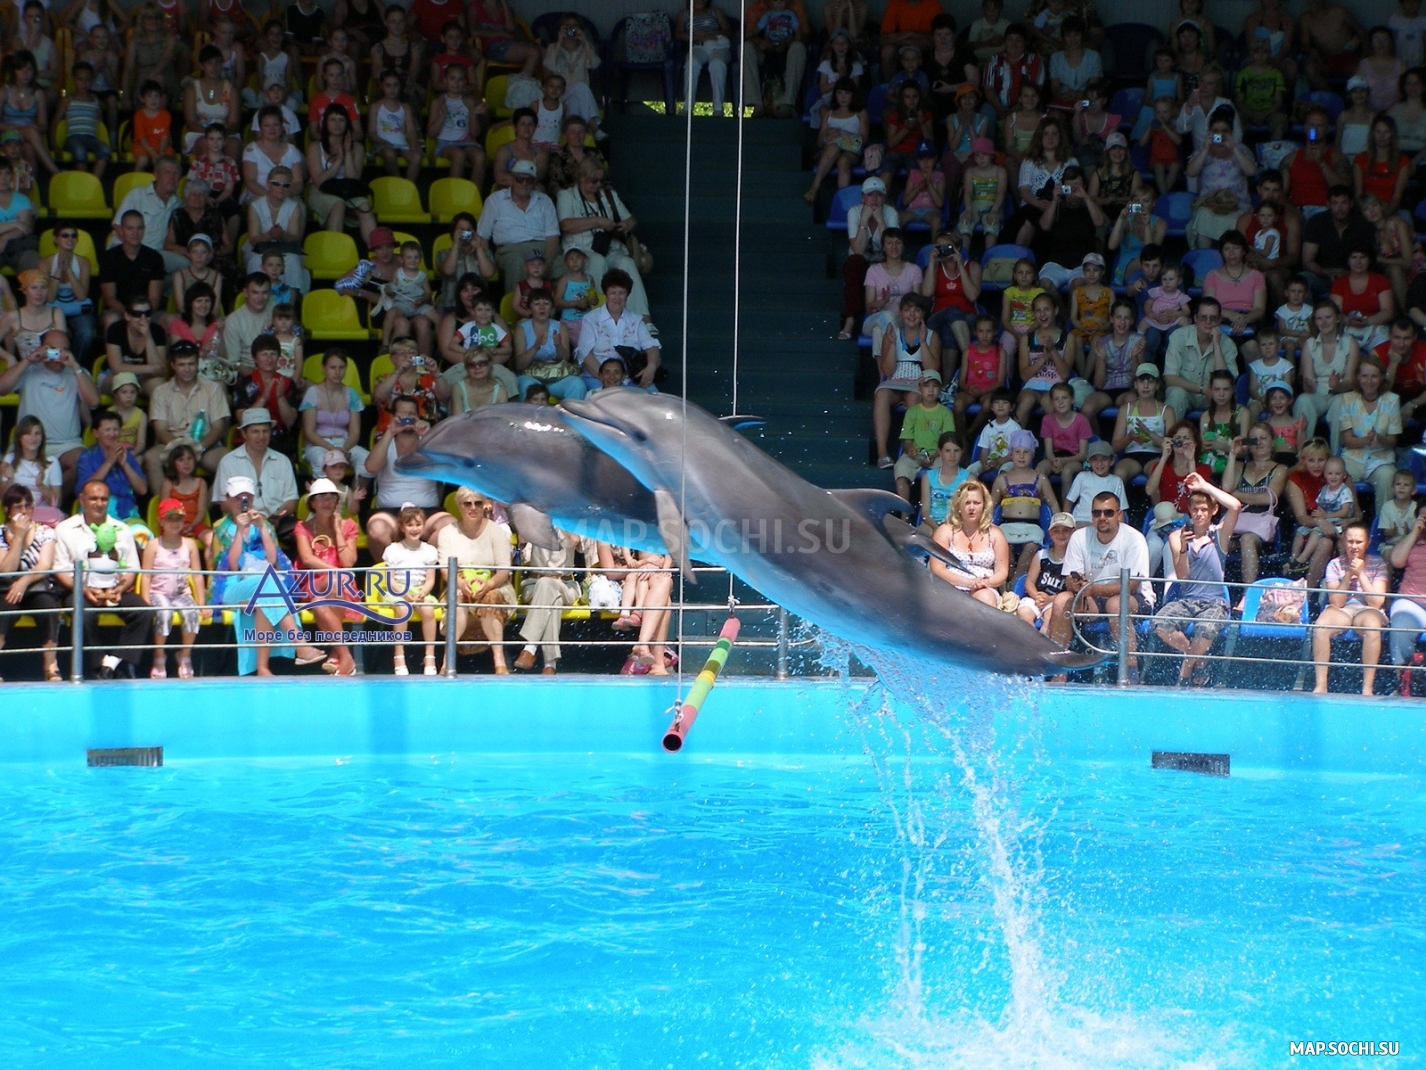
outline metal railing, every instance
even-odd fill
[[[72,570],[31,571],[12,575],[65,577],[56,596],[58,609],[12,607],[0,601],[0,616],[38,619],[47,613],[68,620],[70,642],[51,648],[57,656],[69,654],[71,682],[82,682],[86,659],[98,653],[143,652],[180,648],[180,642],[117,645],[86,643],[84,623],[89,616],[172,613],[176,623],[181,612],[195,610],[226,627],[224,616],[252,609],[258,597],[270,598],[279,594],[275,588],[263,588],[248,602],[209,602],[195,607],[156,605],[91,605],[85,596],[85,562],[76,560]],[[614,617],[626,611],[637,613],[664,611],[671,613],[668,634],[657,645],[675,649],[681,660],[686,650],[711,649],[717,642],[716,630],[705,636],[684,634],[671,626],[678,614],[729,611],[729,601],[637,603],[612,607],[590,607],[585,601],[544,603],[517,599],[516,603],[462,600],[458,579],[463,566],[452,557],[437,570],[444,581],[443,597],[433,605],[444,624],[444,676],[456,677],[459,647],[486,641],[464,639],[454,626],[458,611],[501,610],[519,616],[533,609]],[[347,632],[343,621],[343,639],[314,639],[301,618],[312,614],[312,598],[294,592],[293,577],[323,575],[299,569],[287,574],[271,572],[292,604],[301,636],[296,641],[318,646],[389,646],[395,643],[425,645],[420,635],[406,630],[398,639],[387,629],[407,604],[413,608],[402,628],[416,620],[419,603],[405,603],[397,592],[389,599],[371,597],[371,579],[420,569],[355,568],[331,570],[325,593],[319,587],[314,593],[327,605],[385,618],[383,628]],[[815,637],[792,637],[792,618],[783,607],[767,602],[738,602],[737,612],[774,614],[775,638],[739,638],[739,648],[773,650],[776,678],[787,679],[792,650],[815,646]],[[597,574],[602,570],[548,568],[519,564],[508,569],[524,586],[547,574],[575,580]],[[637,634],[605,639],[560,637],[560,645],[587,648],[640,646]],[[234,637],[227,642],[205,636],[195,649],[231,650],[254,644]],[[136,570],[101,573],[106,577],[136,577],[153,576],[174,576],[171,570]],[[180,572],[180,576],[203,576],[206,590],[212,591],[212,580],[241,573],[201,570]],[[725,569],[704,565],[693,570],[701,578],[728,577]],[[332,599],[329,592],[345,589],[362,592],[361,600]],[[0,654],[34,653],[34,647],[17,648],[7,643]],[[675,568],[633,570],[626,579],[640,573],[675,573]],[[518,637],[503,642],[519,645]]]

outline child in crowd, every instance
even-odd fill
[[[1012,434],[1009,441],[1011,466],[996,477],[992,487],[993,504],[1000,507],[1002,519],[999,525],[1017,560],[1014,576],[1023,574],[1044,540],[1045,532],[1040,526],[1041,506],[1047,503],[1052,513],[1059,511],[1059,505],[1047,478],[1031,467],[1037,443],[1034,434],[1022,429]]]
[[[563,100],[566,83],[562,75],[552,73],[547,75],[543,83],[543,95],[533,106],[537,121],[536,130],[532,140],[535,147],[548,153],[557,153],[560,148],[559,142],[565,111]]]
[[[131,373],[119,373],[110,381],[109,390],[113,400],[112,411],[121,418],[120,440],[138,455],[142,455],[147,446],[148,418],[144,410],[137,405],[141,390],[139,380]]]
[[[928,369],[923,371],[920,382],[918,404],[908,407],[903,422],[901,433],[901,453],[894,467],[896,493],[913,504],[912,491],[922,472],[932,467],[936,462],[939,438],[946,432],[955,430],[954,415],[939,400],[943,379],[938,371]]]
[[[262,272],[269,278],[271,285],[269,301],[273,304],[295,304],[301,295],[294,288],[284,281],[286,263],[284,253],[277,251],[271,251],[264,254],[261,261]]]
[[[339,62],[342,66],[341,78],[338,84],[339,91],[355,96],[359,77],[356,63],[350,54],[350,35],[345,27],[338,27],[330,30],[326,37],[327,50],[317,61],[316,69],[324,72],[331,61]]]
[[[173,153],[172,118],[165,106],[164,92],[161,83],[149,79],[141,87],[139,93],[141,107],[135,112],[132,122],[132,147],[134,169],[140,171],[152,170],[158,158]]]
[[[1161,456],[1166,429],[1176,423],[1176,415],[1168,405],[1157,398],[1160,381],[1158,367],[1145,361],[1135,369],[1134,396],[1127,404],[1121,404],[1111,444],[1114,450],[1123,455],[1115,468],[1115,473],[1126,483],[1146,471],[1150,464]]]
[[[1302,347],[1311,332],[1312,307],[1308,304],[1309,283],[1301,276],[1293,276],[1287,283],[1284,290],[1285,302],[1274,313],[1277,329],[1285,358],[1294,365],[1300,360]]]
[[[1107,140],[1119,127],[1122,117],[1107,111],[1108,87],[1102,79],[1094,78],[1086,85],[1081,99],[1076,101],[1070,125],[1077,158],[1087,174],[1099,165],[1105,153]]]
[[[971,476],[979,477],[984,473],[994,473],[1009,462],[1011,436],[1022,428],[1012,417],[1014,398],[1009,389],[1002,387],[992,392],[989,410],[991,418],[984,426],[977,437],[975,447],[979,458],[966,468]]]
[[[1033,142],[1035,132],[1045,113],[1041,103],[1041,92],[1036,84],[1027,79],[1021,85],[1016,105],[1004,118],[1002,130],[1005,165],[1010,173],[1018,174],[1026,153]]]
[[[1338,535],[1347,524],[1360,516],[1355,493],[1344,462],[1340,457],[1329,457],[1323,470],[1325,485],[1318,494],[1317,506],[1310,514],[1314,521],[1312,525],[1298,525],[1295,531],[1290,560],[1284,567],[1284,574],[1290,576],[1302,576],[1308,571],[1311,559],[1324,536],[1320,521],[1327,521]]]
[[[945,176],[937,167],[938,153],[931,142],[923,142],[916,149],[916,167],[909,173],[903,195],[902,215],[908,219],[922,223],[932,230],[938,229],[945,202]]]
[[[387,567],[385,578],[386,590],[390,601],[404,601],[410,603],[421,624],[422,637],[425,643],[423,675],[437,676],[436,642],[436,624],[432,597],[435,587],[439,555],[433,544],[421,540],[427,514],[416,505],[403,505],[397,516],[403,539],[388,545],[383,553],[383,561]],[[403,642],[394,646],[394,674],[400,676],[409,675],[405,654],[405,646]]]
[[[1148,159],[1160,195],[1173,191],[1183,170],[1181,154],[1182,135],[1175,126],[1179,105],[1175,99],[1165,96],[1153,100],[1153,118],[1139,139],[1139,143],[1148,148]]]
[[[173,273],[170,279],[175,305],[180,310],[185,307],[185,298],[189,289],[200,283],[210,287],[216,296],[214,314],[221,319],[225,308],[224,294],[226,279],[212,264],[214,238],[203,234],[195,234],[188,243],[189,265]],[[154,319],[167,328],[167,321],[177,315],[166,315]]]
[[[14,191],[32,198],[35,185],[35,176],[32,164],[24,157],[24,145],[21,137],[15,130],[7,130],[0,137],[0,152],[10,164],[14,175]]]
[[[1307,441],[1307,419],[1292,413],[1293,393],[1292,388],[1280,382],[1268,386],[1265,391],[1266,412],[1261,420],[1271,428],[1274,436],[1273,449],[1274,460],[1290,466],[1297,462],[1299,449]]]
[[[1283,346],[1274,326],[1260,328],[1257,334],[1259,358],[1249,364],[1250,377],[1249,388],[1251,417],[1255,421],[1265,409],[1265,392],[1274,385],[1284,385],[1291,389],[1294,384],[1295,369],[1291,361],[1283,357]]]
[[[257,47],[253,57],[254,66],[262,73],[262,84],[265,94],[274,82],[281,84],[282,94],[278,101],[269,101],[275,103],[281,102],[295,108],[301,103],[302,93],[299,77],[302,69],[300,59],[293,48],[287,44],[285,27],[275,19],[270,19],[264,24],[262,33],[255,43]],[[261,107],[251,100],[251,90],[244,90],[245,105]]]
[[[1281,257],[1283,249],[1283,234],[1278,225],[1279,209],[1274,202],[1266,201],[1259,205],[1255,213],[1258,224],[1258,228],[1253,238],[1254,250],[1262,260],[1268,262],[1268,270],[1271,270],[1272,264]]]
[[[547,407],[551,400],[548,388],[545,384],[537,382],[528,385],[521,400],[525,403],[542,407]],[[601,365],[601,382],[603,379],[603,369]]]
[[[194,676],[191,654],[203,616],[198,608],[205,604],[205,591],[198,545],[195,539],[184,534],[187,518],[184,503],[174,498],[165,498],[158,507],[160,533],[145,545],[141,558],[141,595],[148,604],[164,610],[153,614],[154,651],[151,679],[164,679],[167,675],[167,640],[172,628],[173,610],[180,614],[181,644],[178,656],[178,676],[186,680]]]
[[[1085,417],[1073,409],[1074,392],[1068,383],[1057,383],[1049,392],[1050,410],[1042,419],[1040,433],[1045,456],[1036,469],[1042,476],[1060,475],[1062,488],[1070,483],[1079,472],[1084,462],[1089,441],[1095,435]]]
[[[937,439],[936,464],[924,470],[921,480],[920,495],[923,527],[932,532],[947,520],[950,501],[957,488],[971,476],[960,464],[964,449],[963,440],[955,431],[946,431]]]
[[[434,330],[440,326],[440,313],[432,301],[429,279],[422,267],[423,252],[419,242],[407,241],[400,245],[400,265],[388,289],[392,309],[410,322],[416,336],[418,349],[423,353],[431,353]],[[389,348],[396,317],[386,315],[383,322],[382,348]]]
[[[1062,321],[1060,305],[1054,293],[1041,293],[1034,300],[1032,307],[1032,329],[1021,339],[1018,364],[1019,378],[1024,385],[1016,404],[1016,420],[1024,425],[1033,411],[1050,412],[1047,393],[1054,385],[1069,380],[1072,367],[1072,356],[1067,349],[1069,334]]]
[[[324,476],[338,488],[338,516],[357,517],[361,502],[367,497],[367,489],[359,479],[353,486],[350,480],[352,473],[352,467],[346,453],[339,449],[329,449],[323,460],[322,469]],[[383,428],[376,433],[382,433]]]
[[[990,117],[981,111],[982,97],[976,85],[968,83],[957,89],[955,97],[955,109],[946,119],[947,136],[946,147],[951,158],[963,167],[969,163],[974,152],[974,145],[977,139],[990,139],[994,133]],[[956,170],[948,161],[946,165],[948,174],[954,175]]]
[[[1034,262],[1028,259],[1019,259],[1012,269],[1012,284],[1002,292],[1002,306],[999,321],[1006,327],[1001,338],[1001,344],[1009,356],[1017,356],[1021,338],[1029,334],[1033,320],[1032,307],[1034,299],[1046,291],[1039,285]]]
[[[1359,75],[1355,75],[1346,82],[1347,107],[1339,113],[1336,122],[1336,150],[1349,161],[1368,148],[1369,133],[1376,111],[1369,103],[1370,84]]]
[[[211,529],[208,524],[209,494],[207,483],[196,475],[198,464],[196,449],[186,441],[171,445],[163,465],[164,476],[159,492],[160,500],[177,500],[183,509],[184,521],[181,531],[184,536],[197,539],[206,551],[211,538]]]
[[[1209,405],[1200,416],[1199,424],[1201,448],[1199,461],[1212,469],[1216,481],[1221,477],[1226,467],[1234,439],[1246,439],[1250,425],[1250,411],[1235,402],[1235,375],[1225,370],[1215,370],[1210,374],[1208,392]]]
[[[1008,356],[995,340],[995,319],[987,314],[979,314],[974,321],[975,338],[963,353],[959,377],[959,385],[953,401],[953,412],[958,420],[964,420],[968,409],[973,403],[982,407],[970,432],[974,437],[991,419],[991,404],[995,391],[1006,384],[1009,375]]]
[[[243,215],[238,198],[241,188],[241,177],[236,161],[226,152],[229,139],[225,124],[213,123],[205,127],[203,140],[196,142],[188,177],[196,177],[206,182],[210,190],[210,203],[234,229],[237,219]],[[209,235],[215,242],[220,240],[220,235]]]
[[[1103,257],[1096,251],[1085,254],[1082,263],[1083,285],[1072,285],[1069,297],[1072,330],[1067,348],[1072,355],[1074,365],[1081,377],[1088,379],[1090,370],[1086,358],[1094,343],[1109,334],[1113,291],[1103,283],[1105,264]]]
[[[880,177],[889,190],[893,179],[902,167],[915,167],[915,152],[922,143],[934,141],[934,117],[921,104],[921,89],[915,82],[908,82],[901,87],[899,95],[889,98],[896,103],[886,111],[883,122],[886,136],[886,147],[881,166]]]
[[[6,74],[3,92],[4,110],[0,116],[12,132],[21,138],[23,155],[33,168],[37,163],[52,175],[60,170],[47,149],[46,139],[49,129],[49,120],[46,96],[36,85],[36,67],[33,57],[27,52],[22,51],[6,58],[4,68]]]
[[[1417,519],[1417,505],[1414,499],[1416,491],[1416,476],[1410,469],[1398,469],[1392,478],[1392,499],[1381,506],[1377,521],[1381,539],[1379,551],[1384,560],[1388,560],[1395,545],[1411,531]]]
[[[1386,23],[1394,35],[1396,55],[1407,69],[1423,64],[1424,55],[1423,41],[1426,41],[1426,15],[1421,14],[1421,0],[1399,0],[1400,11],[1390,16]]]
[[[353,138],[359,142],[363,139],[361,114],[353,95],[343,89],[345,78],[344,67],[340,59],[333,57],[320,67],[322,91],[313,96],[308,106],[308,142],[321,137],[321,124],[326,111],[333,104],[341,105],[347,113]]]
[[[486,294],[480,294],[472,304],[473,320],[457,329],[464,348],[479,346],[490,349],[495,359],[502,363],[508,362],[513,348],[508,332],[495,319],[495,301]]]
[[[552,294],[553,290],[546,276],[548,265],[543,251],[537,248],[529,251],[525,258],[525,277],[517,282],[512,302],[515,315],[520,319],[530,319],[529,295],[536,290],[543,290]]]
[[[478,91],[482,88],[476,56],[466,46],[466,36],[460,22],[451,19],[443,26],[440,38],[442,49],[431,58],[429,74],[429,85],[440,86],[444,85],[446,70],[453,65],[465,67],[468,83]]]
[[[968,31],[968,42],[973,50],[978,62],[983,64],[993,57],[1002,48],[1006,31],[1010,26],[1009,20],[1004,17],[1002,0],[983,0],[981,17],[973,21]]]
[[[288,101],[288,84],[280,78],[271,78],[266,81],[261,98],[257,104],[257,108],[270,105],[280,109],[283,116],[284,128],[289,139],[296,141],[301,133],[303,128],[300,120]],[[251,127],[255,134],[261,130],[257,111],[254,111]]]
[[[577,246],[564,251],[565,274],[554,285],[554,304],[570,338],[572,346],[577,345],[584,315],[597,306],[600,296],[594,282],[586,273],[588,255]]]
[[[1076,527],[1085,527],[1091,523],[1091,506],[1094,499],[1099,493],[1110,492],[1115,493],[1119,499],[1121,508],[1128,509],[1127,494],[1123,480],[1110,471],[1115,453],[1110,444],[1101,440],[1088,443],[1087,452],[1088,470],[1082,470],[1076,475],[1070,488],[1065,495],[1065,507],[1071,511]]]
[[[755,25],[753,38],[761,38],[766,45],[752,44],[762,52],[763,71],[766,77],[780,80],[785,73],[788,50],[797,37],[801,29],[801,22],[796,13],[790,9],[788,0],[769,0],[768,6]]]
[[[93,73],[91,89],[101,104],[111,138],[117,135],[119,118],[119,88],[121,84],[121,54],[115,47],[113,31],[105,23],[96,23],[86,34],[76,34],[74,48],[77,59],[89,65]]]
[[[382,76],[380,87],[381,97],[371,103],[367,128],[370,134],[373,154],[382,161],[388,175],[397,175],[399,168],[399,157],[404,155],[407,159],[406,178],[415,183],[420,173],[422,139],[413,108],[402,98],[402,81],[399,75],[389,72]],[[412,152],[412,146],[419,147]]]
[[[971,165],[964,170],[962,184],[962,202],[964,207],[957,224],[959,231],[969,240],[978,224],[983,230],[987,247],[994,245],[999,233],[1008,186],[1008,176],[1006,168],[996,163],[993,143],[989,138],[979,137],[972,142]]]
[[[1272,61],[1271,46],[1266,38],[1254,37],[1250,46],[1251,61],[1239,71],[1236,81],[1236,100],[1243,125],[1266,126],[1269,130],[1269,140],[1279,140],[1287,135],[1288,118],[1283,109],[1287,88],[1283,74]]]
[[[1029,625],[1044,629],[1053,613],[1054,598],[1065,589],[1063,568],[1068,542],[1075,528],[1074,518],[1065,512],[1052,515],[1049,531],[1050,546],[1037,551],[1026,574],[1025,595],[1020,600],[1015,613]]]
[[[1087,376],[1095,391],[1081,406],[1081,411],[1091,420],[1109,406],[1124,407],[1132,398],[1134,370],[1143,360],[1146,348],[1143,336],[1134,330],[1135,307],[1127,297],[1114,300],[1110,317],[1110,332],[1097,340],[1091,348],[1090,370]]]
[[[456,64],[447,67],[443,94],[432,102],[426,136],[435,140],[435,155],[451,161],[451,178],[468,177],[478,186],[483,184],[486,166],[486,154],[478,139],[488,107],[483,101],[478,101],[467,92],[468,82],[465,68]]]
[[[90,64],[81,60],[72,67],[73,90],[60,101],[54,117],[56,125],[61,121],[68,123],[64,147],[74,158],[75,162],[82,167],[92,162],[92,173],[97,177],[102,176],[111,155],[109,147],[100,139],[99,134],[103,105],[93,91],[94,67]]]
[[[923,59],[920,49],[907,44],[899,50],[897,59],[898,69],[891,77],[887,85],[888,94],[895,94],[902,85],[913,83],[917,85],[924,99],[930,91],[930,81],[927,75],[922,69]]]
[[[1188,325],[1191,321],[1189,314],[1190,297],[1182,289],[1182,269],[1176,262],[1163,265],[1158,286],[1147,288],[1144,315],[1137,327],[1138,331],[1146,336],[1151,346],[1155,343],[1153,332],[1165,337],[1177,328]]]
[[[1164,264],[1162,247],[1157,243],[1148,243],[1140,251],[1136,268],[1133,262],[1126,266],[1125,283],[1125,296],[1134,302],[1136,312],[1135,321],[1142,319],[1148,300],[1147,291],[1160,283]]]
[[[282,302],[273,306],[271,331],[281,350],[276,365],[276,371],[291,380],[299,390],[304,390],[309,385],[301,374],[304,358],[304,351],[301,325],[296,322],[296,310],[290,302]]]

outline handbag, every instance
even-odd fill
[[[641,276],[649,275],[653,271],[654,260],[647,248],[634,234],[628,234],[625,239],[625,243],[631,258],[634,262]]]
[[[862,165],[865,170],[870,173],[880,171],[885,151],[885,146],[879,143],[874,143],[866,146],[863,152]]]
[[[1276,542],[1280,518],[1276,515],[1277,497],[1268,487],[1269,503],[1267,511],[1262,513],[1252,512],[1240,512],[1234,530],[1239,534],[1253,534],[1265,542]]]
[[[648,363],[648,358],[645,352],[629,346],[614,346],[615,350],[623,361],[629,378],[636,379],[646,370]],[[660,365],[655,371],[653,382],[658,383],[666,381],[668,377],[667,367]]]
[[[1255,617],[1255,621],[1267,623],[1298,624],[1302,622],[1302,615],[1307,597],[1306,577],[1286,584],[1274,585],[1263,591]]]

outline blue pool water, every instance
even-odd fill
[[[0,1048],[5,1066],[440,1067],[769,1067],[850,1068],[1288,1066],[1290,1040],[1388,1040],[1402,1044],[1396,1060],[1337,1060],[1337,1065],[1419,1065],[1426,1032],[1426,782],[1420,704],[1227,695],[1211,708],[1169,693],[1065,690],[944,701],[941,716],[891,704],[879,688],[721,683],[679,756],[656,751],[672,689],[630,682],[274,685],[165,685],[6,690],[0,809]],[[1149,748],[1230,751],[1234,774],[1225,779],[1149,769]],[[85,769],[84,746],[165,745],[163,769]]]

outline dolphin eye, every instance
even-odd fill
[[[639,442],[643,442],[647,441],[647,435],[643,432],[639,430],[633,430],[631,437]]]

